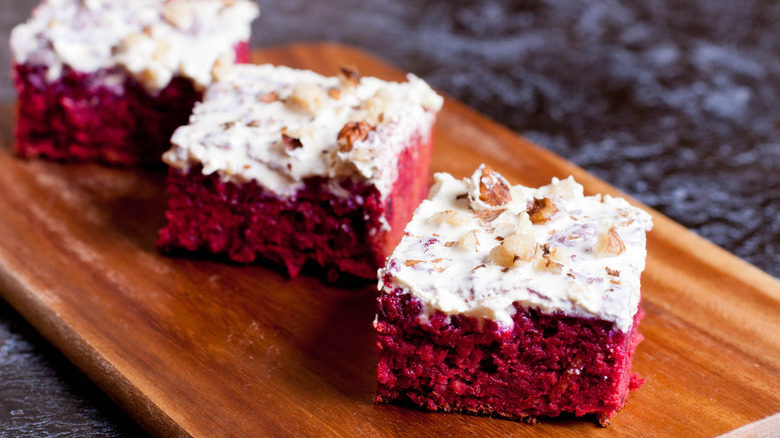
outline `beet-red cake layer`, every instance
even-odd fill
[[[375,185],[346,179],[338,180],[341,195],[334,194],[331,181],[323,177],[312,177],[304,180],[304,184],[292,197],[281,197],[252,181],[241,184],[221,180],[218,174],[204,175],[200,167],[186,173],[171,167],[168,180],[169,210],[166,214],[168,225],[159,233],[158,248],[167,252],[177,248],[222,254],[239,263],[251,263],[259,256],[284,264],[291,276],[295,276],[308,260],[321,266],[365,278],[373,278],[401,237],[405,225],[414,210],[427,193],[428,179],[419,177],[428,173],[432,145],[428,134],[425,143],[419,135],[412,139],[412,145],[404,149],[399,159],[399,175],[389,196],[383,199]],[[382,216],[390,227],[383,227]]]
[[[188,125],[179,128],[172,137],[172,149],[164,154],[164,161],[170,165],[168,225],[161,231],[157,247],[166,252],[178,249],[224,254],[234,261],[247,263],[261,257],[282,263],[293,278],[308,261],[326,268],[333,279],[341,272],[365,278],[376,278],[376,273],[399,240],[412,213],[427,192],[435,114],[443,102],[422,80],[410,75],[408,82],[396,83],[360,76],[356,70],[343,68],[337,77],[325,77],[313,72],[282,67],[238,65],[226,78],[209,87],[202,103],[196,107]]]
[[[422,303],[408,294],[396,291],[383,294],[379,301],[379,313],[377,325],[379,356],[376,401],[381,402],[407,402],[431,410],[492,414],[529,421],[541,416],[555,417],[565,413],[577,415],[595,414],[602,425],[608,425],[608,418],[624,405],[630,390],[635,389],[642,383],[631,367],[634,350],[642,338],[637,329],[641,312],[635,315],[632,331],[628,334],[612,329],[611,323],[586,318],[544,314],[516,304],[511,329],[503,330],[492,320],[482,324],[478,319],[464,316],[449,317],[437,311],[427,323],[420,323],[418,317],[422,311]]]
[[[256,5],[243,1],[230,6],[220,0],[208,0],[200,2],[165,1],[86,3],[73,0],[62,2],[45,1],[33,12],[33,17],[12,32],[11,45],[14,55],[12,73],[18,96],[15,153],[26,158],[42,157],[62,161],[95,161],[125,165],[146,162],[159,162],[175,129],[186,123],[195,103],[201,99],[204,86],[229,69],[232,64],[248,62],[249,23],[256,14]],[[204,26],[203,21],[210,21],[212,26]]]
[[[429,198],[418,207],[399,244],[380,273],[380,294],[375,325],[378,335],[377,402],[407,402],[432,410],[498,415],[527,421],[542,417],[594,415],[603,426],[625,403],[630,390],[637,389],[641,380],[632,373],[632,357],[641,337],[637,329],[641,318],[639,279],[645,263],[645,232],[652,227],[651,216],[622,199],[598,195],[585,198],[582,187],[569,177],[536,189],[509,185],[503,176],[483,165],[469,178],[457,180],[447,174],[437,174]]]

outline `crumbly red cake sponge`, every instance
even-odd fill
[[[343,178],[337,185],[350,196],[333,193],[330,182],[324,177],[309,178],[293,197],[281,197],[252,181],[241,184],[222,181],[217,173],[207,176],[197,167],[186,173],[174,168],[170,170],[168,187],[169,199],[168,224],[160,232],[157,246],[163,253],[179,249],[224,254],[235,262],[251,263],[259,256],[284,264],[291,277],[295,277],[308,260],[331,271],[332,278],[340,271],[364,278],[373,278],[401,237],[404,226],[419,203],[426,196],[428,184],[427,176],[433,147],[432,134],[412,136],[398,159],[398,176],[389,195],[383,199],[374,185]]]
[[[408,402],[428,410],[455,411],[479,414],[495,414],[511,418],[530,420],[540,416],[554,417],[568,412],[577,416],[594,414],[603,426],[624,405],[630,390],[636,389],[643,381],[631,371],[633,354],[642,337],[638,332],[638,324],[643,312],[636,313],[631,331],[627,333],[614,330],[608,322],[562,315],[548,315],[517,305],[511,330],[502,329],[491,320],[482,324],[476,319],[463,316],[448,317],[440,312],[435,313],[428,323],[421,323],[418,318],[422,311],[421,302],[398,289],[380,296],[376,328],[378,335],[377,346],[378,356],[376,402]]]
[[[159,162],[162,154],[169,146],[170,137],[176,128],[186,123],[195,103],[202,99],[202,91],[197,90],[192,81],[181,77],[176,77],[163,89],[157,93],[151,93],[141,84],[117,69],[103,69],[93,73],[83,73],[65,66],[60,78],[50,82],[46,79],[46,68],[40,65],[14,64],[12,73],[18,95],[14,150],[17,155],[27,158],[43,157],[66,162],[96,161],[122,165],[153,162]],[[236,63],[248,62],[249,53],[248,42],[236,45]],[[118,84],[105,80],[109,77],[122,77],[124,81]]]

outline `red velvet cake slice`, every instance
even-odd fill
[[[443,100],[425,82],[410,74],[407,82],[397,83],[359,76],[355,69],[343,68],[338,77],[325,77],[313,72],[269,65],[236,66],[226,79],[209,86],[202,103],[196,106],[189,124],[178,129],[172,137],[173,148],[164,154],[164,161],[170,165],[168,225],[161,231],[158,245],[161,250],[202,250],[224,254],[236,262],[252,262],[258,255],[284,264],[293,278],[308,260],[327,268],[331,277],[341,272],[372,279],[401,237],[404,227],[427,191],[433,125]]]
[[[159,162],[161,154],[169,147],[170,136],[177,127],[186,124],[195,102],[201,99],[204,87],[223,74],[235,63],[247,61],[251,21],[260,13],[257,5],[249,0],[143,0],[121,1],[83,0],[44,0],[33,12],[32,18],[12,30],[10,42],[13,59],[12,73],[18,95],[15,153],[24,157],[43,157],[64,161],[98,161],[117,164],[133,164],[141,162]]]
[[[482,165],[470,179],[457,180],[447,174],[437,174],[429,199],[421,204],[384,269],[379,272],[381,293],[375,326],[378,333],[377,402],[410,402],[426,409],[498,415],[528,421],[543,416],[594,414],[603,426],[624,403],[629,392],[641,383],[631,371],[633,353],[641,338],[637,328],[640,318],[640,276],[645,264],[646,231],[652,227],[651,216],[620,198],[583,195],[583,187],[570,178],[536,189],[519,186],[511,187],[501,175]]]

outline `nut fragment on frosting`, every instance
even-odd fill
[[[352,150],[354,144],[360,141],[365,141],[371,129],[367,122],[348,122],[339,133],[337,139],[341,152],[348,152]]]
[[[597,247],[597,253],[603,257],[613,257],[619,255],[626,249],[625,245],[619,235],[616,226],[611,226],[605,231],[599,234],[599,237]]]
[[[495,321],[503,326],[511,326],[515,303],[536,308],[545,313],[560,313],[612,321],[617,329],[625,331],[630,328],[639,303],[639,278],[645,264],[645,233],[653,227],[650,215],[621,199],[606,195],[584,196],[582,187],[570,177],[563,180],[553,178],[551,184],[538,188],[510,185],[503,176],[483,164],[470,178],[458,180],[447,174],[437,173],[429,198],[420,205],[406,229],[404,237],[380,275],[388,274],[426,305],[421,316],[437,310],[449,315],[459,314]],[[435,270],[436,260],[448,260],[446,271]],[[405,265],[406,260],[416,260],[413,266]],[[464,193],[468,193],[468,202],[463,202]]]
[[[531,204],[528,208],[528,212],[530,221],[535,224],[539,224],[544,223],[552,219],[552,217],[558,212],[557,208],[552,200],[546,197],[544,198],[534,198]]]
[[[479,199],[491,206],[500,206],[512,200],[508,184],[502,176],[487,166],[482,166],[481,171],[481,175],[479,179]]]

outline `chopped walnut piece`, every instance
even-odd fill
[[[536,262],[536,268],[541,271],[546,271],[557,275],[562,273],[563,264],[562,264],[550,259],[549,257],[543,257]]]
[[[266,93],[258,97],[258,101],[265,103],[270,103],[279,100],[279,97],[277,92],[273,91]]]
[[[471,230],[463,235],[457,242],[458,247],[464,250],[477,252],[477,247],[479,244],[477,236],[476,230]]]
[[[288,102],[304,110],[314,114],[322,108],[328,98],[328,97],[321,85],[309,83],[305,83],[301,84],[298,84],[294,89],[288,100]]]
[[[371,124],[375,125],[384,121],[384,114],[389,104],[392,100],[392,96],[385,90],[379,90],[370,98],[365,100],[360,107],[364,116],[364,120]]]
[[[449,241],[451,242],[447,242],[443,245],[446,247],[451,247],[457,243],[454,241]]]
[[[482,268],[486,268],[486,265],[485,264],[481,264],[472,269],[472,271],[476,271],[478,269]]]
[[[372,129],[366,122],[348,122],[339,133],[337,140],[341,152],[348,152],[352,150],[355,143],[359,141],[364,141]]]
[[[435,258],[437,259],[429,260],[420,260],[410,259],[405,262],[406,266],[413,266],[420,263],[438,263],[444,260],[443,258]],[[442,271],[447,268],[445,267],[443,268],[437,267],[434,268],[438,270],[441,269]]]
[[[613,226],[603,233],[600,233],[596,249],[597,254],[603,257],[613,257],[618,255],[625,251],[626,249],[625,245],[618,233],[616,227]]]
[[[478,212],[473,215],[480,219],[482,223],[488,223],[492,222],[496,219],[507,210],[505,209],[498,210],[483,210]]]
[[[282,141],[285,146],[285,148],[289,151],[302,147],[302,143],[300,139],[289,136],[287,132],[287,128],[283,127],[281,130],[282,137]]]
[[[467,218],[464,214],[453,210],[446,210],[433,214],[428,220],[432,221],[438,225],[443,225],[441,224],[446,223],[454,227],[462,226],[468,224]]]
[[[568,259],[567,249],[563,247],[553,247],[549,254],[550,259],[558,262],[562,264],[566,263]]]
[[[118,46],[117,51],[120,53],[126,52],[139,45],[143,43],[150,38],[142,33],[133,33],[124,38]]]
[[[349,87],[353,88],[358,86],[360,82],[361,76],[356,68],[351,66],[342,66],[339,71],[338,76],[341,83],[343,87]]]
[[[611,276],[619,277],[620,273],[618,270],[615,270],[608,267],[605,267],[607,274]]]
[[[541,271],[546,271],[557,275],[562,273],[562,269],[566,260],[566,253],[564,248],[558,247],[550,249],[549,243],[542,246],[542,257],[536,260],[536,268]]]
[[[491,261],[501,266],[510,267],[518,261],[526,262],[532,259],[537,249],[536,243],[526,235],[515,233],[508,236],[498,245],[492,249],[489,255]]]
[[[528,205],[528,213],[530,220],[533,224],[542,224],[548,222],[557,213],[558,209],[552,200],[546,197],[541,199],[536,198]]]
[[[262,122],[258,120],[254,120],[248,123],[249,128],[250,127],[260,127],[262,126]]]
[[[510,187],[506,180],[498,173],[488,166],[483,166],[482,173],[480,180],[480,194],[479,199],[484,202],[492,206],[499,206],[511,201]]]
[[[490,250],[489,257],[490,261],[495,264],[500,266],[507,267],[512,266],[515,260],[515,255],[499,244]]]

